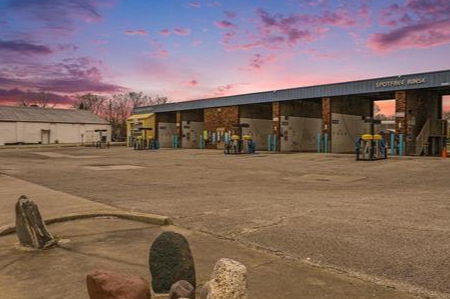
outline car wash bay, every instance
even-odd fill
[[[399,153],[407,155],[438,155],[444,148],[447,130],[446,122],[442,120],[442,96],[450,94],[450,70],[435,72],[395,76],[357,81],[254,93],[201,100],[135,108],[135,113],[156,113],[158,124],[158,138],[162,147],[173,147],[173,137],[176,141],[175,147],[223,149],[225,141],[233,134],[250,135],[257,145],[257,150],[288,151],[318,151],[330,153],[354,153],[356,140],[363,134],[370,132],[368,123],[374,115],[374,101],[395,100],[395,121],[387,136],[394,143],[393,149]]]

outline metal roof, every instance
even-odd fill
[[[29,107],[0,106],[0,121],[5,122],[32,122],[55,123],[97,124],[109,124],[107,121],[86,110],[64,109],[45,108]]]
[[[358,95],[391,92],[414,89],[437,88],[450,88],[450,70],[445,70],[441,71],[395,76],[364,80],[313,86],[270,91],[206,99],[143,107],[134,108],[134,114],[167,112],[176,111],[198,109],[229,106],[283,101],[309,99],[353,95]]]

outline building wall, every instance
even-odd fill
[[[99,129],[104,129],[109,130],[105,133],[108,141],[111,141],[111,125],[79,124],[45,123],[21,122],[0,122],[0,145],[5,144],[15,144],[19,143],[32,144],[37,144],[43,142],[43,130],[50,131],[50,143],[89,143],[97,140],[98,133],[94,133],[94,130]],[[89,140],[89,136],[91,136],[91,140]]]
[[[200,137],[203,133],[204,127],[204,122],[186,121],[182,121],[182,148],[186,148],[191,149],[196,148],[200,148]]]
[[[330,104],[331,114],[331,151],[334,153],[349,153],[354,152],[356,141],[360,138],[362,134],[366,133],[369,126],[366,124],[364,118],[373,116],[373,101],[369,99],[365,99],[356,97],[340,97],[336,98],[331,98]]]
[[[234,133],[236,130],[235,125],[239,123],[239,106],[227,106],[229,107],[213,108],[208,108],[204,110],[204,130],[208,131],[210,136],[212,133],[222,135],[226,132]],[[223,141],[221,140],[214,144],[210,138],[206,142],[206,148],[213,148],[223,149],[224,147]]]
[[[332,146],[332,153],[353,153],[355,150],[355,146],[358,139],[364,134],[370,132],[369,124],[365,123],[361,116],[356,115],[340,114],[333,113],[332,116],[333,121],[331,130],[332,134],[331,138]]]
[[[133,146],[133,139],[139,136],[142,138],[146,138],[148,141],[156,138],[155,114],[151,114],[141,118],[127,120],[126,124],[127,128],[127,146]],[[146,128],[150,128],[153,130],[146,130],[146,132],[142,131],[135,131],[135,126]]]
[[[280,147],[281,151],[317,151],[317,136],[321,133],[322,127],[322,100],[311,99],[309,100],[282,102],[280,104],[281,121],[280,124],[282,138],[281,136]]]
[[[251,135],[252,139],[256,144],[256,150],[268,150],[268,135],[271,134],[272,128],[272,119],[263,119],[245,118],[241,118],[240,121],[241,124],[247,124],[250,126],[247,128],[242,128],[243,135]]]
[[[416,150],[415,146],[416,144],[416,139],[428,119],[433,120],[437,120],[442,118],[442,96],[435,92],[431,91],[412,90],[408,91],[396,92],[396,111],[397,115],[396,120],[396,131],[403,134],[406,145],[406,155],[414,154]]]
[[[161,148],[172,148],[172,139],[174,135],[177,135],[177,127],[176,123],[172,123],[158,122],[158,138],[159,144]]]
[[[311,100],[294,101],[284,102],[280,102],[281,110],[281,116],[289,116],[304,117],[320,119],[322,118],[322,100],[311,99]]]
[[[282,116],[281,127],[283,136],[281,142],[281,151],[318,151],[318,134],[320,134],[322,129],[322,119],[320,118],[301,117],[291,116]]]

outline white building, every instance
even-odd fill
[[[103,141],[111,141],[111,125],[105,120],[88,111],[81,110],[25,107],[18,107],[0,106],[0,145],[19,144],[52,144],[56,143],[67,144],[67,143],[78,144],[84,143],[89,144],[100,140],[101,134]]]

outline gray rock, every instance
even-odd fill
[[[184,298],[195,299],[195,288],[188,282],[184,280],[181,280],[172,285],[171,289],[170,290],[169,299],[180,299]]]
[[[170,290],[173,284],[179,281],[184,280],[190,283],[195,289],[196,285],[195,265],[189,245],[185,237],[180,234],[172,232],[164,232],[154,241],[150,249],[149,260],[149,265],[152,278],[152,286],[155,293],[169,293]]]
[[[56,245],[57,242],[47,228],[41,217],[38,207],[33,201],[22,195],[18,200],[15,207],[16,217],[16,232],[21,245],[31,247],[37,249],[44,249]]]
[[[220,259],[215,266],[209,284],[207,299],[247,299],[247,270],[244,265],[236,261],[229,259]]]

